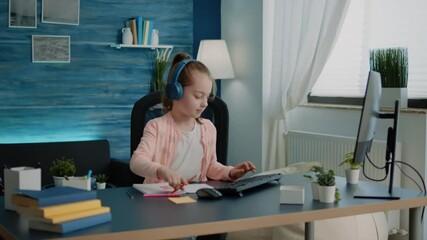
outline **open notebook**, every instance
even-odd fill
[[[151,184],[133,184],[133,188],[137,190],[142,193],[153,194],[166,194],[171,193],[174,189],[167,183],[155,183]],[[184,186],[184,190],[179,190],[175,193],[179,194],[194,193],[199,189],[202,188],[213,188],[213,187],[207,184],[201,183],[193,183],[195,184],[191,184]]]

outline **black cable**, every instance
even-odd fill
[[[373,163],[371,159],[370,158],[369,154],[367,153],[366,152],[366,157],[371,165],[372,165],[377,169],[381,169],[379,170],[384,169],[388,166],[387,165],[386,163],[383,167],[380,167]]]
[[[384,177],[381,179],[375,179],[368,176],[367,175],[365,171],[365,165],[367,164],[363,164],[362,169],[363,176],[369,180],[373,181],[378,182],[384,181],[388,176],[387,172]],[[383,169],[386,167],[378,168],[375,164],[374,165],[370,159],[369,155],[370,154],[366,153],[366,157],[371,164],[376,168],[379,169]]]
[[[427,192],[425,182],[421,174],[411,165],[402,161],[395,161],[395,163],[399,163],[409,167],[416,173],[421,180],[421,181],[423,185],[424,190],[424,194],[426,197]],[[425,206],[423,206],[421,217],[421,221],[423,221],[424,214],[425,210]],[[402,169],[401,171],[403,172]]]
[[[395,166],[398,167],[402,173],[402,174],[408,178],[414,183],[417,185],[418,189],[422,192],[424,192],[424,191],[421,187],[415,180],[416,179],[414,179],[408,175],[402,170],[401,166],[397,165]]]

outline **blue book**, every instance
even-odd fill
[[[98,225],[109,222],[111,222],[112,216],[110,212],[93,216],[79,219],[60,223],[54,224],[44,222],[35,220],[30,220],[28,223],[30,229],[34,229],[39,230],[59,233],[63,233],[63,234],[90,227]]]
[[[79,201],[97,199],[97,192],[70,187],[53,187],[51,188],[47,188],[39,191],[37,190],[18,190],[11,198],[11,203],[18,206],[31,207],[43,207],[55,205],[75,202]]]
[[[143,43],[143,28],[144,30],[143,26],[144,24],[143,17],[139,16],[136,18],[137,32],[137,43],[138,45],[142,45]]]

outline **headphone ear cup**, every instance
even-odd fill
[[[180,99],[182,97],[183,93],[183,88],[180,82],[178,81],[181,71],[185,68],[186,64],[197,60],[191,59],[186,59],[178,63],[172,75],[170,83],[167,84],[165,88],[166,95],[169,99],[176,100]]]
[[[170,99],[175,100],[177,100],[181,98],[183,94],[183,90],[182,86],[179,82],[175,82],[173,83],[169,83],[167,84],[165,89],[167,97]]]

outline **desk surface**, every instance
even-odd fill
[[[126,193],[127,188],[114,188],[98,191],[98,195],[104,206],[111,206],[113,222],[64,235],[32,230],[28,230],[27,221],[13,211],[4,211],[4,199],[0,199],[0,233],[12,238],[23,239],[40,239],[64,237],[88,239],[100,239],[119,238],[128,240],[135,239],[161,239],[176,238],[195,235],[201,235],[291,224],[352,215],[383,211],[421,207],[427,205],[427,197],[416,191],[401,189],[401,200],[356,199],[352,197],[357,188],[373,188],[384,189],[385,185],[362,182],[354,186],[346,184],[344,178],[337,178],[337,185],[340,190],[342,200],[337,203],[327,204],[312,200],[310,184],[300,175],[285,175],[282,179],[282,184],[289,185],[298,185],[305,184],[305,201],[303,205],[280,205],[279,200],[279,188],[278,183],[255,192],[248,193],[243,197],[225,197],[218,201],[206,200],[200,200],[196,203],[177,205],[171,202],[166,198],[148,198],[138,197],[132,200]]]

